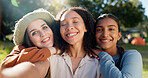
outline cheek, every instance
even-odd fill
[[[101,43],[100,42],[99,37],[100,39],[100,34],[99,33],[95,33],[97,34],[95,35],[97,44]]]
[[[87,30],[84,24],[79,24],[81,25],[77,25],[76,28],[79,29],[84,30],[84,32],[87,32]]]
[[[30,40],[33,42],[34,41],[34,37],[30,35],[29,36]]]
[[[53,34],[52,30],[48,30],[50,31],[46,31],[47,34],[51,36],[53,36]]]
[[[39,38],[40,40],[39,36],[29,36],[31,41],[34,43],[32,44],[37,44],[38,41],[39,43]]]
[[[36,43],[39,42],[39,37],[34,37],[30,39],[34,44],[38,44]]]
[[[117,42],[120,38],[118,34],[112,34],[112,36]]]
[[[101,33],[96,33],[95,37],[96,37],[97,40],[101,35]]]
[[[64,36],[64,32],[65,32],[63,28],[60,28],[60,33],[62,37]]]

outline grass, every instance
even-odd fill
[[[9,54],[14,46],[14,44],[10,41],[4,41],[6,42],[0,41],[0,64],[2,61],[6,56],[7,55]]]
[[[126,50],[131,49],[135,49],[139,51],[141,53],[143,61],[143,78],[148,78],[148,45],[144,46],[135,45],[127,44],[126,45],[122,45],[122,48],[123,46]]]
[[[121,46],[123,47],[127,50],[131,49],[135,49],[139,51],[141,53],[143,60],[143,78],[148,78],[148,45],[144,46],[133,45],[129,44],[125,44]],[[4,41],[6,42],[0,41],[0,64],[2,61],[6,56],[7,55],[9,54],[14,46],[14,44],[10,41]]]

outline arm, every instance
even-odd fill
[[[22,46],[15,46],[9,55],[7,55],[3,61],[2,61],[0,69],[1,67],[1,69],[5,67],[10,67],[14,66],[17,60],[22,49],[24,49],[24,47]]]
[[[100,67],[101,74],[103,77],[104,78],[142,78],[142,69],[143,67],[142,62],[142,58],[140,54],[140,53],[135,50],[130,50],[126,52],[125,52],[122,58],[121,65],[122,63],[121,72],[115,65],[115,63],[113,59],[108,53],[104,52],[100,52],[99,54],[101,69]]]
[[[0,72],[0,78],[4,78],[4,77],[1,71]]]
[[[15,67],[6,68],[3,70],[1,72],[2,75],[1,76],[3,75],[3,78],[44,78],[45,77],[49,67],[49,63],[46,59],[46,61],[42,61],[34,63],[27,62],[23,62],[14,66]]]
[[[11,55],[9,55],[2,61],[1,66],[2,69],[5,68],[11,67],[15,65],[25,61],[29,61],[33,63],[39,61],[45,61],[49,56],[50,58],[51,52],[50,54],[50,49],[54,54],[55,50],[53,47],[52,47],[48,49],[49,48],[38,49],[37,47],[25,48],[21,46],[16,46],[12,51],[10,54]]]

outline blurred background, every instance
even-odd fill
[[[0,40],[4,40],[2,41],[8,40],[12,40],[12,37],[14,26],[17,20],[18,20],[24,15],[27,13],[39,8],[43,8],[49,11],[55,16],[58,12],[64,8],[67,8],[73,6],[79,6],[85,8],[92,13],[95,19],[100,15],[104,13],[111,13],[118,17],[121,27],[122,33],[123,35],[121,40],[120,43],[131,43],[132,39],[133,39],[136,37],[142,37],[140,38],[144,39],[145,43],[148,43],[148,37],[147,39],[148,29],[148,13],[146,7],[148,6],[148,2],[145,1],[147,0],[0,0]],[[144,4],[146,5],[143,5]]]
[[[144,68],[143,72],[144,76],[144,78],[148,78],[148,1],[144,0],[0,0],[0,63],[4,58],[5,56],[9,54],[14,46],[13,42],[12,41],[13,36],[12,36],[15,23],[24,15],[28,13],[28,12],[32,12],[34,10],[39,8],[43,8],[47,10],[53,14],[55,16],[62,9],[74,6],[79,6],[85,8],[90,12],[91,12],[95,19],[100,15],[104,13],[111,13],[118,17],[120,25],[121,25],[122,38],[121,39],[118,43],[122,45],[124,48],[129,49],[135,49],[139,51],[142,55],[143,56]]]

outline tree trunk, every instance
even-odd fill
[[[148,38],[148,27],[144,28],[146,29],[146,32]]]
[[[2,34],[1,30],[2,24],[2,5],[1,0],[0,1],[0,40],[2,40]]]

